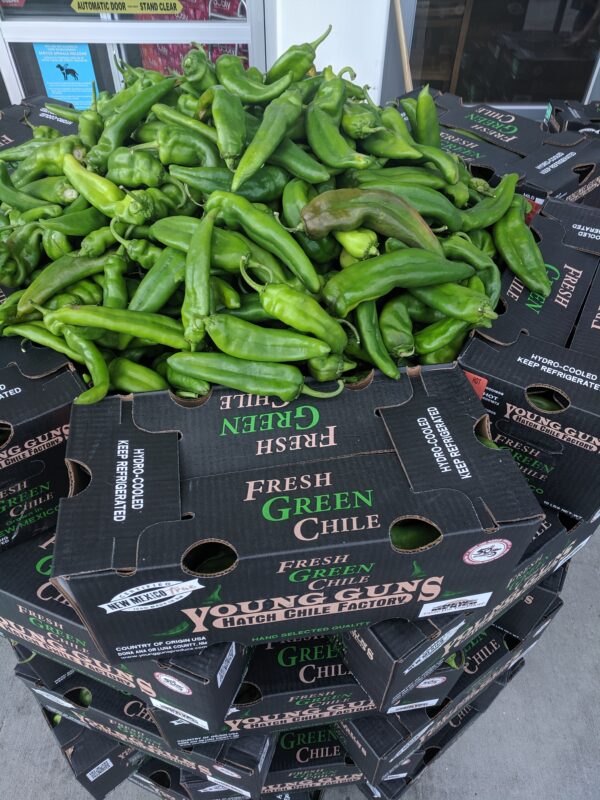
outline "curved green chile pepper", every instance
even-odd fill
[[[460,179],[459,161],[456,157],[438,148],[416,143],[414,147],[421,155],[424,162],[433,164],[439,171],[447,182],[452,185],[457,184]]]
[[[488,320],[496,319],[498,315],[492,309],[490,301],[484,293],[475,291],[467,287],[454,283],[443,283],[439,285],[415,288],[411,287],[409,291],[418,299],[450,317],[477,325],[483,324]]]
[[[472,265],[477,270],[484,285],[484,290],[490,299],[491,304],[494,310],[500,297],[501,287],[501,273],[492,258],[477,248],[466,234],[458,233],[442,241],[442,246],[445,254],[448,258],[462,261]]]
[[[287,136],[288,131],[300,116],[303,109],[301,96],[298,90],[292,86],[269,104],[265,109],[259,128],[244,152],[235,171],[232,190],[237,191],[245,181],[257,172],[272,155]]]
[[[152,153],[142,150],[136,150],[125,147],[118,147],[108,157],[106,178],[119,186],[124,186],[128,188],[149,187],[159,187],[165,180],[167,176],[164,167]]]
[[[386,187],[386,191],[395,194],[419,212],[424,218],[433,220],[445,226],[451,231],[457,231],[462,228],[463,220],[461,213],[447,197],[437,190],[421,185],[397,184],[399,185]]]
[[[304,385],[304,377],[298,368],[290,364],[243,360],[220,353],[197,353],[175,353],[167,359],[168,366],[173,370],[173,377],[180,376],[209,381],[246,393],[279,397],[283,401],[292,401],[302,394],[318,397],[334,397],[343,390],[343,383],[333,392],[325,393],[316,391]]]
[[[339,180],[340,186],[349,187],[357,187],[366,186],[370,188],[386,189],[388,185],[407,184],[425,186],[434,189],[442,190],[449,185],[438,171],[418,166],[400,166],[396,167],[385,167],[358,171],[350,170],[343,174]]]
[[[346,142],[335,122],[328,113],[318,106],[311,104],[308,108],[306,114],[307,137],[312,150],[322,162],[330,168],[339,169],[353,168],[358,169],[366,169],[375,162],[372,156],[359,153]]]
[[[330,24],[326,31],[319,37],[312,42],[299,45],[294,45],[284,52],[272,65],[266,74],[266,83],[271,84],[285,76],[291,72],[293,81],[300,81],[313,64],[316,54],[317,47],[325,40],[332,30],[332,26]]]
[[[64,354],[73,361],[77,363],[84,363],[83,357],[80,352],[70,348],[62,337],[54,334],[49,331],[42,322],[30,321],[32,322],[23,322],[7,325],[1,333],[5,336],[17,336],[22,338]]]
[[[179,125],[163,123],[163,127],[158,132],[155,141],[135,146],[135,150],[157,150],[160,162],[164,165],[177,165],[191,167],[197,166],[218,167],[223,163],[216,145],[204,136]]]
[[[45,219],[50,219],[62,216],[63,210],[61,206],[57,204],[45,204],[37,208],[28,210],[20,213],[18,223],[20,225],[24,225],[30,222],[36,222]]]
[[[42,148],[47,144],[46,140],[40,139],[31,139],[21,144],[0,150],[0,161],[8,162],[12,163],[22,161],[38,149]]]
[[[85,151],[79,139],[74,136],[65,136],[47,143],[22,161],[17,169],[12,174],[13,183],[15,187],[20,188],[38,178],[44,176],[59,176],[63,174],[64,160],[67,156],[79,162],[84,158]]]
[[[200,99],[202,106],[210,105],[213,122],[217,133],[217,145],[221,156],[230,170],[235,171],[246,144],[246,115],[240,98],[230,93],[221,86],[214,86],[207,90]]]
[[[160,391],[167,390],[169,386],[166,380],[153,370],[147,367],[125,358],[119,357],[112,360],[109,366],[109,373],[111,384],[117,391],[129,393],[138,392]]]
[[[18,303],[18,312],[20,317],[30,313],[35,310],[36,305],[42,305],[50,298],[77,281],[103,272],[107,260],[110,254],[94,259],[82,257],[75,254],[68,254],[53,262],[43,269],[26,289]]]
[[[454,318],[446,318],[423,328],[415,334],[414,340],[415,350],[419,355],[436,352],[450,345],[460,336],[465,336],[471,326],[468,322]],[[478,276],[474,275],[469,279],[468,288],[481,294],[485,294],[485,288]]]
[[[197,119],[192,118],[165,104],[157,103],[152,106],[151,112],[162,122],[174,124],[198,134],[216,145],[217,143],[217,132],[213,127]]]
[[[397,359],[411,356],[414,352],[413,321],[409,315],[406,303],[407,295],[401,294],[387,301],[381,310],[379,317],[379,323],[382,337],[385,347],[392,357]]]
[[[52,204],[67,205],[72,202],[78,197],[78,193],[63,176],[53,176],[45,178],[39,179],[23,186],[23,191],[30,196],[38,198]]]
[[[110,253],[106,258],[104,268],[104,272],[105,280],[103,290],[103,305],[105,308],[118,309],[125,309],[128,304],[128,295],[126,282],[124,277],[127,270],[127,262],[124,257],[116,253]]]
[[[363,139],[361,144],[365,151],[373,156],[398,160],[420,160],[422,155],[415,145],[408,142],[394,131],[385,128],[375,133],[371,134]]]
[[[414,137],[418,143],[432,147],[441,148],[440,128],[436,105],[429,91],[429,85],[424,85],[417,98],[416,113],[416,128],[414,131]]]
[[[228,227],[242,227],[248,237],[270,252],[282,258],[285,264],[305,285],[312,292],[317,293],[321,286],[318,275],[309,259],[294,238],[268,213],[258,210],[246,199],[232,193],[214,192],[207,201],[205,210],[209,211],[215,208]]]
[[[174,249],[166,247],[154,264],[142,278],[129,302],[128,308],[133,311],[158,312],[165,306],[185,278],[186,260],[183,253]]]
[[[45,203],[35,196],[31,196],[24,191],[20,191],[13,186],[6,164],[0,162],[0,202],[4,203],[21,212],[26,210],[38,208]]]
[[[181,68],[183,73],[187,80],[196,90],[201,92],[213,85],[217,83],[213,65],[209,60],[208,56],[204,48],[200,45],[193,43],[194,47],[185,55],[181,62]]]
[[[169,347],[175,350],[185,350],[189,349],[183,334],[182,325],[168,317],[155,313],[132,311],[128,309],[117,309],[95,306],[67,306],[45,315],[45,321],[49,318],[70,326],[79,326],[93,328],[125,334]]]
[[[495,190],[494,196],[484,198],[471,208],[463,212],[463,229],[467,232],[477,229],[489,227],[501,219],[508,211],[515,194],[515,190],[519,177],[516,173],[509,173],[504,176]]]
[[[122,244],[129,258],[141,266],[145,270],[150,270],[161,256],[163,252],[162,248],[145,239],[132,239],[130,240],[122,240]]]
[[[88,257],[96,257],[100,256],[116,243],[116,239],[110,226],[104,226],[94,230],[83,238],[79,249],[80,255]]]
[[[417,129],[417,98],[407,97],[399,100],[401,106],[408,119],[413,136]]]
[[[63,234],[57,231],[47,229],[42,232],[42,247],[48,258],[53,261],[72,251],[73,247],[68,238]]]
[[[325,342],[293,331],[277,329],[268,329],[226,314],[215,314],[205,319],[205,329],[215,345],[225,354],[250,361],[283,362],[305,361],[310,358],[330,354],[330,347]]]
[[[44,316],[44,322],[51,332],[63,336],[68,346],[73,350],[79,353],[91,377],[93,386],[75,399],[75,404],[89,404],[97,402],[104,398],[108,392],[110,383],[107,364],[101,352],[93,341],[88,340],[77,330],[56,320],[49,321],[52,315],[60,312],[50,312]]]
[[[45,229],[55,230],[68,236],[86,236],[99,228],[103,227],[108,221],[107,217],[97,209],[92,207],[79,212],[64,215],[60,217],[40,221],[40,226]]]
[[[210,195],[214,191],[231,191],[233,176],[229,169],[222,167],[186,167],[173,165],[169,170],[170,174],[177,179],[206,195]],[[238,190],[238,194],[253,202],[270,202],[280,199],[290,176],[283,170],[274,166],[263,166]]]
[[[230,93],[237,96],[246,104],[257,105],[267,103],[274,99],[291,85],[293,78],[293,73],[289,72],[276,81],[272,81],[266,84],[258,82],[248,75],[240,58],[234,55],[224,54],[217,58],[215,65],[215,70],[218,83],[225,87]]]
[[[302,210],[312,197],[316,195],[316,190],[308,183],[297,178],[288,181],[284,189],[282,199],[282,218],[287,227],[296,229],[301,223],[301,214]],[[328,263],[338,256],[340,248],[333,236],[327,236],[319,240],[311,239],[302,230],[295,232],[295,237],[304,251],[312,261],[318,264]]]
[[[323,356],[309,359],[307,363],[311,376],[320,382],[324,382],[338,380],[344,372],[356,368],[356,363],[348,360],[341,355],[337,354],[331,354],[328,356]]]
[[[404,117],[395,106],[387,106],[381,110],[380,118],[384,127],[391,131],[411,145],[414,146],[416,143],[408,127]]]
[[[95,110],[91,108],[84,111],[79,115],[78,124],[78,135],[82,143],[86,149],[90,149],[97,144],[102,134],[104,127],[104,118]]]
[[[83,279],[69,287],[69,292],[77,297],[82,304],[88,304],[92,305],[97,304],[101,304],[103,299],[103,289],[91,279]]]
[[[162,80],[141,90],[125,105],[121,109],[108,119],[98,142],[87,154],[87,159],[94,169],[104,173],[110,155],[114,150],[122,145],[154,105],[176,85],[176,80],[172,78],[163,78]]]
[[[346,102],[343,107],[343,112],[341,122],[342,130],[353,139],[362,139],[382,129],[381,118],[376,109],[367,104],[352,102]]]
[[[301,147],[288,137],[284,138],[267,159],[267,163],[283,168],[292,175],[311,184],[320,183],[329,179],[329,171]],[[253,139],[260,126],[261,122],[248,113],[246,116],[248,143]]]
[[[353,230],[360,227],[366,227],[384,236],[396,238],[413,247],[420,247],[433,253],[442,255],[442,248],[436,236],[416,210],[390,192],[377,190],[359,189],[337,189],[325,192],[312,199],[302,211],[302,218],[306,232],[313,238],[320,239],[333,230]]]
[[[429,324],[445,318],[444,313],[432,308],[419,300],[408,292],[403,292],[402,296],[405,306],[412,320],[421,324]]]
[[[303,333],[311,334],[328,345],[332,353],[342,353],[347,344],[347,336],[341,324],[327,313],[314,298],[285,284],[269,283],[261,287],[253,282],[242,267],[242,273],[249,284],[258,291],[262,307],[269,316]]]
[[[181,310],[181,317],[184,328],[184,335],[192,351],[203,340],[205,333],[205,319],[210,315],[211,297],[211,286],[210,279],[212,234],[217,210],[205,214],[192,235],[186,258],[185,277],[185,290],[184,299]]]
[[[37,222],[33,221],[15,228],[6,241],[6,246],[9,254],[16,266],[16,273],[19,278],[19,283],[23,283],[26,278],[38,267],[42,258],[42,241],[43,231]]]
[[[356,307],[355,315],[360,338],[361,346],[367,354],[371,362],[390,378],[397,380],[400,376],[397,365],[392,359],[386,349],[380,328],[375,300],[369,300],[361,303]]]
[[[333,69],[329,66],[324,69],[322,74],[323,80],[320,84],[311,104],[314,107],[319,107],[329,115],[339,130],[342,121],[343,108],[346,97],[346,91],[345,84],[342,78],[334,73]]]
[[[385,254],[353,264],[342,271],[334,274],[323,287],[322,294],[325,301],[339,317],[344,317],[361,303],[368,300],[374,300],[384,296],[395,288],[433,287],[438,284],[444,284],[449,280],[463,280],[473,274],[473,268],[468,265],[449,261],[443,257],[421,250],[411,248]]]
[[[200,98],[197,94],[185,93],[179,95],[176,106],[178,111],[187,116],[194,119],[198,117],[201,112]],[[208,91],[214,86],[212,86],[204,91]]]
[[[552,285],[547,273],[545,262],[533,235],[530,229],[526,224],[523,215],[521,201],[517,200],[511,206],[503,218],[497,221],[493,228],[494,241],[499,253],[508,267],[522,282],[529,290],[540,295],[544,298],[548,297],[552,290]]]

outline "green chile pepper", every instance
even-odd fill
[[[206,203],[205,212],[216,208],[228,227],[242,227],[247,236],[270,252],[281,257],[285,264],[305,285],[312,292],[319,292],[321,284],[314,267],[300,246],[288,232],[272,217],[268,213],[258,210],[246,199],[232,193],[214,191]]]
[[[329,354],[331,348],[325,342],[293,331],[277,329],[267,329],[238,318],[223,314],[214,314],[206,319],[204,323],[206,331],[214,343],[222,352],[235,357],[252,361],[279,362],[305,361],[310,358]]]
[[[293,81],[299,81],[304,77],[314,61],[317,47],[326,39],[332,30],[332,26],[330,24],[326,31],[319,37],[312,42],[292,46],[281,55],[268,70],[266,76],[266,83],[271,84],[279,80],[291,72]]]
[[[504,216],[510,208],[519,176],[515,172],[504,175],[493,196],[484,198],[471,208],[463,212],[463,230],[467,232],[477,229],[490,227]]]
[[[411,248],[384,254],[352,265],[330,277],[321,292],[325,301],[339,317],[344,317],[361,303],[370,300],[375,300],[386,295],[394,288],[405,288],[417,291],[416,287],[430,287],[431,291],[436,284],[445,284],[449,280],[463,280],[473,274],[473,268],[468,265],[451,261],[426,251]]]
[[[167,176],[164,168],[160,161],[149,152],[142,150],[136,150],[125,147],[118,147],[108,157],[106,178],[119,186],[124,186],[128,188],[149,187],[159,187],[165,180]]]
[[[317,391],[305,385],[303,375],[297,367],[287,364],[246,360],[219,353],[197,353],[177,353],[166,359],[169,366],[179,376],[208,381],[247,393],[279,397],[283,401],[292,401],[302,394],[323,398],[336,396],[344,389],[341,382],[335,391],[326,393]]]
[[[53,176],[45,178],[39,179],[23,186],[23,191],[30,196],[38,198],[52,204],[67,205],[72,202],[78,197],[78,193],[63,176]]]
[[[172,176],[207,196],[214,191],[231,191],[233,176],[229,169],[221,167],[191,167],[173,166],[168,170]],[[253,202],[271,202],[280,198],[289,179],[289,175],[283,170],[278,167],[267,165],[258,170],[252,177],[247,180],[237,193],[243,197]]]
[[[253,79],[246,71],[240,58],[234,55],[224,54],[217,58],[215,65],[215,70],[218,83],[225,87],[230,93],[240,98],[243,103],[254,105],[260,105],[269,102],[279,96],[292,83],[293,75],[291,71],[275,81],[271,81],[266,84]]]
[[[121,357],[112,360],[109,366],[109,373],[111,385],[118,391],[129,393],[138,392],[160,391],[169,389],[167,381],[152,369],[125,358]]]
[[[214,210],[205,215],[192,235],[186,258],[185,277],[185,290],[184,299],[181,310],[181,317],[184,328],[184,335],[192,351],[203,340],[205,333],[205,321],[210,313],[211,289],[210,278],[211,256],[211,244],[215,218],[218,212]]]
[[[434,286],[422,287],[409,289],[410,293],[423,302],[440,311],[447,316],[476,325],[484,324],[488,320],[496,319],[498,315],[493,311],[489,299],[484,293],[475,291],[467,287],[454,283],[444,283]]]
[[[237,191],[243,183],[258,171],[273,154],[287,136],[288,131],[300,116],[303,109],[300,92],[293,86],[268,104],[266,108],[257,131],[240,159],[235,171],[232,187],[232,191]]]
[[[379,316],[379,321],[382,338],[387,351],[394,359],[409,357],[413,354],[415,349],[413,331],[413,321],[409,314],[406,302],[407,295],[401,294],[387,301],[384,305]]]
[[[282,217],[286,226],[294,229],[301,225],[301,212],[310,199],[316,195],[316,190],[305,181],[296,178],[288,181],[285,186],[282,197]],[[304,251],[311,260],[318,264],[327,264],[338,256],[340,248],[333,236],[326,236],[318,240],[312,239],[300,230],[295,233],[295,237]]]
[[[365,189],[338,189],[325,192],[312,199],[302,211],[302,219],[307,235],[319,239],[334,230],[354,230],[360,227],[365,227],[385,236],[397,238],[412,247],[420,247],[440,255],[442,254],[442,248],[436,236],[416,210],[390,192]]]
[[[416,128],[414,131],[414,137],[418,143],[432,147],[441,148],[440,128],[436,105],[429,91],[429,85],[424,85],[417,98],[416,115]]]
[[[47,229],[42,232],[42,247],[47,256],[51,260],[55,260],[72,251],[73,247],[68,238],[63,234],[57,231]]]
[[[230,170],[235,171],[244,150],[246,141],[246,117],[242,103],[238,96],[233,95],[221,86],[214,86],[207,90],[200,99],[200,103],[210,105],[213,120],[217,134],[217,145],[221,156]]]
[[[399,369],[387,351],[380,328],[375,300],[367,300],[358,305],[355,312],[357,325],[360,337],[361,347],[366,351],[370,361],[389,377],[396,380],[400,377]]]

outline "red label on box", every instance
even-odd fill
[[[481,401],[482,398],[488,383],[488,379],[470,372],[463,370],[465,375],[471,384],[476,394]]]

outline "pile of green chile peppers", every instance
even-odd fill
[[[90,377],[90,385],[77,402],[94,403],[110,392],[171,391],[187,399],[206,395],[212,384],[292,400],[302,393],[331,398],[375,367],[396,381],[403,365],[439,363],[454,360],[472,330],[492,327],[501,296],[502,270],[511,270],[531,292],[545,298],[551,290],[543,259],[525,220],[526,202],[516,193],[518,175],[506,173],[494,187],[471,175],[463,162],[442,149],[436,105],[427,87],[385,109],[377,106],[349,68],[315,70],[317,46],[332,32],[330,28],[312,42],[291,47],[263,74],[234,55],[221,55],[213,65],[202,46],[194,44],[181,62],[181,73],[168,75],[118,63],[126,87],[115,94],[101,92],[85,112],[58,106],[53,110],[77,123],[77,135],[63,136],[48,126],[33,128],[31,140],[0,152],[0,282],[9,296],[0,306],[0,333],[32,341],[64,353]]]

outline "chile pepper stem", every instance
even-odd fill
[[[170,184],[177,188],[180,194],[181,200],[176,207],[177,209],[181,209],[185,204],[188,199],[193,200],[190,195],[187,185],[185,185],[179,180],[170,175],[164,182]]]
[[[95,81],[92,81],[92,109],[97,112],[97,94],[96,85]]]
[[[259,293],[263,291],[265,287],[265,285],[257,283],[251,278],[246,269],[247,263],[242,259],[240,266],[240,272],[243,278],[246,282],[249,285],[257,292]],[[263,267],[263,265],[257,264],[254,268],[264,268],[269,274],[272,281],[272,274],[268,267]]]
[[[340,70],[337,76],[339,78],[343,77],[344,74],[348,74],[350,76],[350,80],[354,81],[356,77],[356,74],[352,67],[348,66],[346,66]]]
[[[357,344],[360,344],[360,336],[358,330],[349,320],[342,318],[335,318],[340,324],[345,325],[350,329],[354,336],[354,338]]]
[[[116,228],[117,220],[116,218],[112,218],[109,225],[112,234],[116,241],[120,243],[124,248],[129,243],[127,239],[122,238]]]
[[[200,203],[193,198],[190,192],[189,186],[187,184],[183,184],[183,188],[185,193],[187,197],[192,203],[198,207],[203,207],[203,203]]]
[[[149,142],[139,143],[129,148],[132,150],[141,150],[145,151],[150,150],[158,150],[158,142],[154,141]]]
[[[316,49],[328,36],[332,30],[332,25],[330,24],[325,32],[320,36],[310,43],[311,49]]]
[[[338,396],[343,391],[344,387],[344,380],[338,380],[336,389],[329,392],[321,392],[313,389],[304,385],[300,393],[317,398],[324,398],[322,399],[332,398]]]

